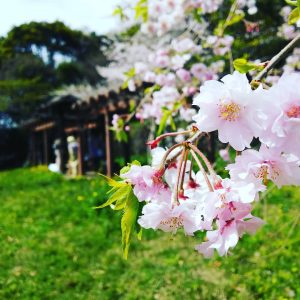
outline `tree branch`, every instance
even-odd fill
[[[259,81],[264,77],[265,77],[270,70],[279,62],[287,56],[289,52],[291,52],[299,43],[300,45],[300,34],[299,34],[286,46],[276,55],[271,59],[266,67],[255,77],[253,81]]]

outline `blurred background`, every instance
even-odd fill
[[[300,278],[299,189],[289,187],[279,190],[272,186],[257,205],[255,213],[266,221],[266,225],[253,237],[245,236],[230,256],[208,260],[193,252],[194,241],[180,233],[174,237],[154,231],[145,233],[141,242],[134,241],[128,261],[123,261],[119,225],[121,215],[109,210],[93,210],[94,206],[106,200],[107,185],[96,174],[100,172],[111,175],[127,162],[136,159],[144,163],[148,160],[145,142],[149,135],[149,129],[138,122],[133,123],[127,141],[117,142],[110,130],[114,114],[125,114],[140,100],[141,90],[131,91],[123,86],[123,74],[138,58],[146,55],[145,48],[136,48],[136,44],[147,46],[151,41],[135,37],[136,23],[127,22],[125,27],[113,13],[120,0],[11,0],[1,2],[0,21],[0,239],[0,299],[296,299],[300,299]],[[285,1],[262,1],[256,1],[259,9],[258,18],[264,19],[260,35],[247,36],[244,44],[244,24],[233,27],[232,33],[240,44],[233,57],[242,57],[245,52],[252,58],[268,59],[286,44],[285,39],[277,35],[278,28],[283,22],[279,12]],[[205,144],[206,152],[221,174],[226,164],[218,154],[219,146],[213,136]]]

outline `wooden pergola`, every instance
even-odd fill
[[[103,149],[105,153],[105,157],[106,175],[111,176],[113,167],[112,158],[112,152],[117,151],[121,151],[125,152],[124,157],[128,156],[128,146],[122,148],[120,144],[112,149],[112,142],[110,129],[112,116],[114,114],[125,114],[129,112],[129,102],[134,96],[129,92],[120,88],[120,85],[112,85],[114,86],[102,87],[93,90],[89,87],[84,90],[81,86],[81,93],[76,93],[76,86],[55,96],[37,111],[35,117],[23,124],[23,126],[30,131],[29,158],[30,165],[46,164],[47,166],[53,159],[53,151],[52,146],[54,139],[60,139],[61,143],[61,159],[60,171],[65,172],[68,159],[67,140],[67,135],[74,135],[77,137],[78,149],[78,174],[85,174],[87,170],[85,159],[87,150],[86,139],[87,134],[92,132],[99,136],[99,141],[104,141]]]

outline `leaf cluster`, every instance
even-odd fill
[[[141,207],[140,203],[134,194],[133,191],[132,185],[124,180],[120,180],[118,181],[102,175],[101,176],[105,179],[107,183],[111,188],[108,192],[109,196],[108,200],[104,203],[96,208],[103,208],[109,206],[114,210],[118,211],[122,210],[123,212],[121,220],[122,244],[123,253],[124,259],[128,259],[128,254],[131,241],[134,233],[137,232],[137,236],[140,240],[141,236],[141,230],[137,222],[138,217]],[[131,166],[126,166],[121,172],[126,172]],[[138,162],[133,162],[134,165]]]

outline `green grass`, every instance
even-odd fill
[[[192,250],[197,241],[180,234],[174,237],[164,233],[150,231],[145,233],[142,241],[133,243],[128,262],[122,259],[119,225],[120,215],[109,209],[95,210],[91,208],[104,200],[106,187],[100,179],[86,179],[66,180],[62,176],[50,173],[41,167],[32,169],[23,169],[0,173],[0,237],[1,241],[0,260],[0,299],[160,299],[300,299],[300,233],[299,229],[300,215],[300,190],[288,187],[280,191],[274,189],[261,202],[256,205],[255,214],[265,219],[268,223],[254,236],[245,236],[229,257],[206,260]]]

